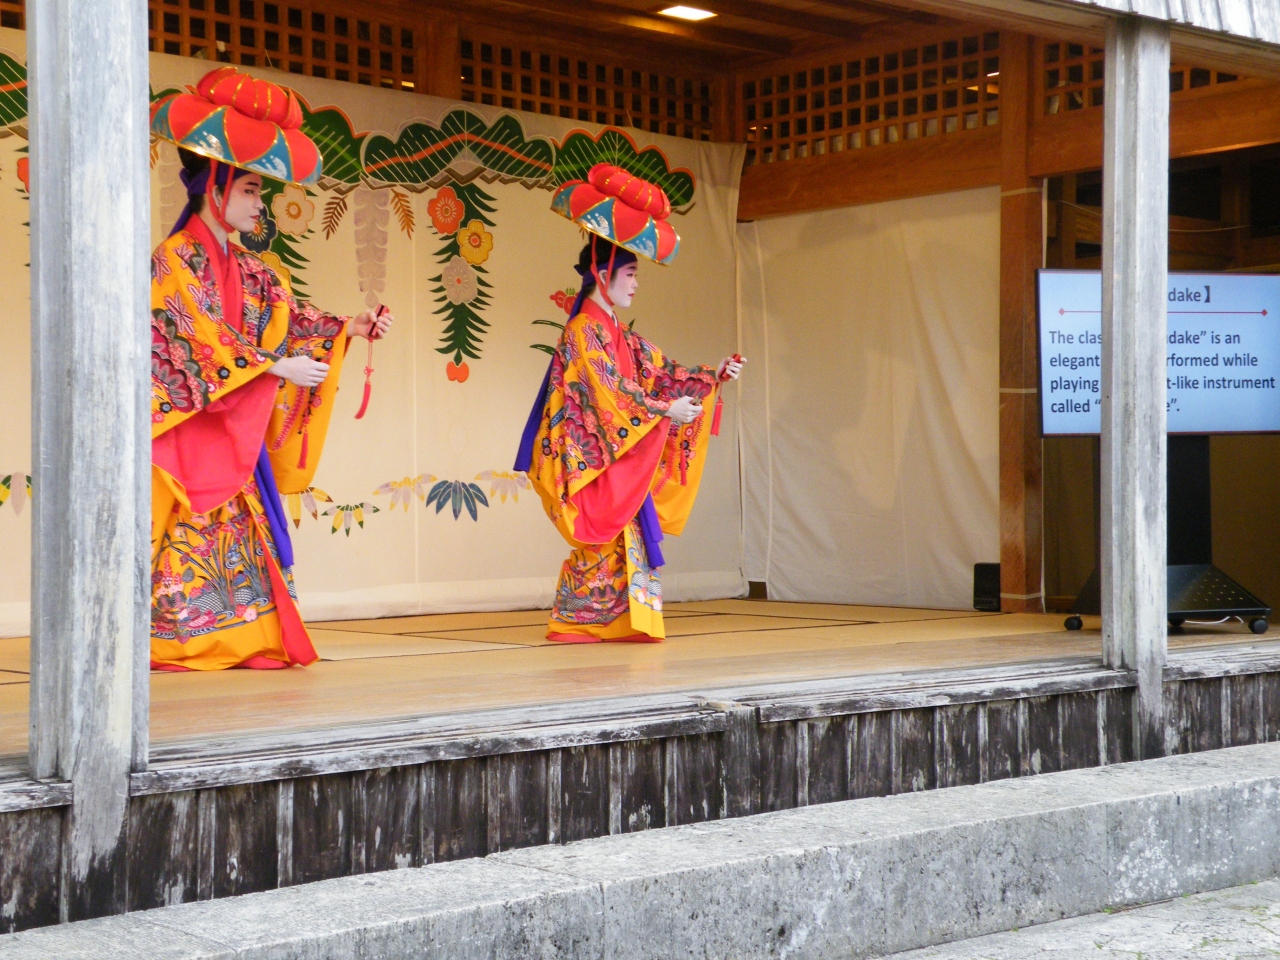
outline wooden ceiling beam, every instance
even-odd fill
[[[694,44],[785,56],[792,52],[792,43],[785,38],[755,34],[750,32],[702,23],[695,24],[672,18],[638,12],[629,8],[586,0],[504,0],[510,5],[554,14],[558,17],[603,26],[610,26],[687,41]]]
[[[740,54],[701,48],[676,47],[636,36],[605,32],[575,25],[571,34],[566,36],[564,20],[522,13],[518,21],[509,14],[478,9],[475,5],[463,6],[451,0],[415,0],[419,5],[456,14],[459,20],[510,33],[515,43],[520,38],[536,38],[559,45],[635,58],[642,58],[666,69],[691,68],[708,76],[735,70],[744,62]]]
[[[702,8],[717,14],[752,20],[799,31],[835,37],[855,42],[862,39],[865,31],[862,25],[848,20],[786,9],[758,0],[690,0]]]
[[[823,5],[834,9],[851,10],[878,15],[888,19],[905,20],[925,24],[936,24],[941,19],[937,14],[922,10],[897,6],[889,3],[882,3],[875,0],[817,0]]]

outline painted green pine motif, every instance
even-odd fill
[[[446,294],[442,274],[430,279],[438,285],[431,290],[436,296],[435,302],[441,305],[434,313],[445,317],[446,325],[438,352],[447,356],[452,354],[454,363],[461,364],[465,358],[479,359],[483,333],[490,326],[480,313],[489,306],[492,286],[485,278],[487,272],[483,265],[472,265],[477,281],[477,295],[469,301],[455,304],[450,302]],[[494,198],[483,191],[476,181],[468,184],[453,187],[465,210],[460,222],[463,227],[476,219],[487,228],[492,228],[495,222],[487,215],[495,213]],[[445,265],[461,254],[456,231],[435,254],[438,264]]]

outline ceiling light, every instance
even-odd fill
[[[675,5],[659,11],[663,15],[694,22],[705,20],[717,16],[713,12],[693,7],[682,5]]]

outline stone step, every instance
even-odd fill
[[[159,960],[374,958],[593,958],[621,960],[869,957],[1275,877],[1280,873],[1280,744],[1267,744],[970,786],[808,807],[789,811],[516,851],[416,869],[349,878],[0,936],[0,959]]]
[[[1237,960],[1280,956],[1280,881],[1274,880],[1174,899],[1157,904],[1073,918],[893,955],[882,960],[1077,960],[1085,957],[1101,960],[1144,957],[1162,960]]]

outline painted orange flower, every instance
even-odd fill
[[[464,213],[464,207],[452,187],[446,186],[440,189],[435,198],[428,202],[427,209],[435,230],[442,236],[450,235],[457,231]]]
[[[17,164],[17,174],[23,185],[25,190],[29,193],[30,189],[29,158],[24,156],[18,159]]]
[[[493,235],[484,229],[482,221],[474,219],[458,231],[457,237],[460,255],[472,265],[479,265],[487,260],[493,247]]]
[[[283,189],[272,201],[272,211],[280,232],[294,236],[301,236],[305,234],[315,213],[315,204],[307,198],[307,192],[301,187],[291,184],[286,184]]]

